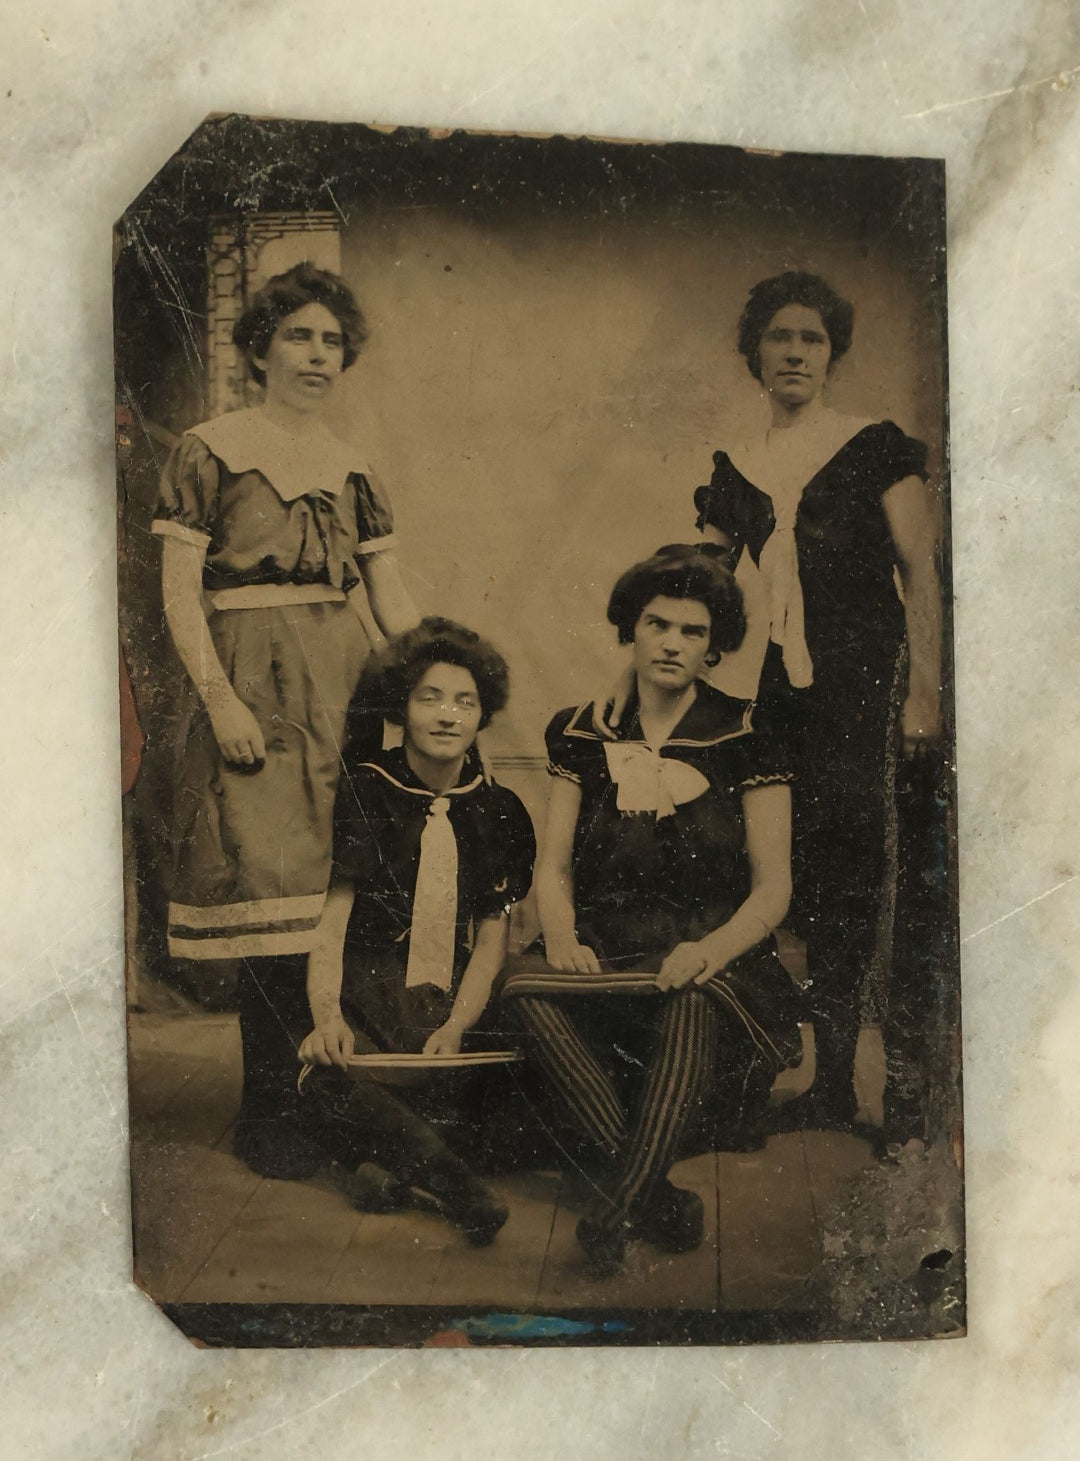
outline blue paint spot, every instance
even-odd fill
[[[599,1324],[587,1321],[578,1321],[555,1316],[502,1313],[493,1313],[486,1316],[474,1316],[452,1321],[448,1326],[476,1339],[491,1338],[537,1339],[565,1338],[594,1333],[619,1333],[627,1331],[630,1325],[619,1321],[605,1321]]]

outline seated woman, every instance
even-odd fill
[[[745,628],[740,591],[712,545],[670,545],[622,575],[611,594],[607,617],[632,651],[633,691],[617,729],[590,705],[559,711],[546,731],[553,780],[535,890],[550,973],[512,978],[506,986],[529,1033],[534,1054],[591,1153],[586,1172],[596,1195],[578,1225],[577,1235],[594,1272],[613,1273],[622,1262],[627,1237],[641,1236],[670,1251],[691,1250],[703,1239],[703,1204],[697,1194],[674,1187],[666,1179],[689,1121],[699,1113],[719,1069],[747,1071],[762,1054],[776,1070],[796,1056],[798,1012],[793,988],[769,936],[786,912],[790,895],[790,772],[756,727],[752,704],[728,697],[698,677],[741,642]]]
[[[360,698],[404,729],[404,745],[364,759],[346,753],[335,812],[333,875],[324,915],[309,962],[308,989],[314,1027],[300,1046],[300,1058],[317,1067],[302,1085],[304,1118],[332,1155],[351,1166],[375,1162],[406,1187],[418,1187],[437,1199],[446,1215],[478,1246],[492,1241],[508,1214],[435,1127],[447,1109],[436,1079],[405,1092],[345,1073],[359,1037],[368,1050],[453,1055],[483,1014],[506,953],[509,908],[529,890],[535,846],[530,818],[516,796],[487,777],[474,746],[478,732],[507,701],[509,672],[500,655],[473,632],[443,618],[427,618],[388,645],[361,679]]]

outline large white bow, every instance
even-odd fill
[[[604,747],[609,774],[617,789],[617,809],[627,812],[652,812],[659,819],[673,814],[677,806],[696,799],[709,790],[709,782],[703,774],[685,762],[662,755],[643,742],[607,742]]]

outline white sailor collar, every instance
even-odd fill
[[[271,419],[258,407],[239,410],[189,428],[188,434],[196,436],[235,474],[256,470],[268,481],[283,502],[289,503],[314,491],[336,496],[343,490],[350,475],[367,473],[369,469],[357,456],[356,449],[337,438],[321,423],[316,423],[312,432],[297,437]]]
[[[359,763],[358,769],[374,771],[400,791],[431,800],[437,800],[441,797],[452,798],[468,795],[489,784],[478,756],[467,755],[458,784],[441,792],[432,790],[424,785],[412,770],[402,748],[398,747],[377,760],[370,760]]]

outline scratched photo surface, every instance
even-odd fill
[[[738,148],[414,131],[219,116],[203,124],[116,224],[114,257],[121,669],[133,1220],[136,1282],[194,1339],[217,1345],[731,1343],[959,1336],[965,1320],[948,492],[944,168],[934,160],[749,153]]]

